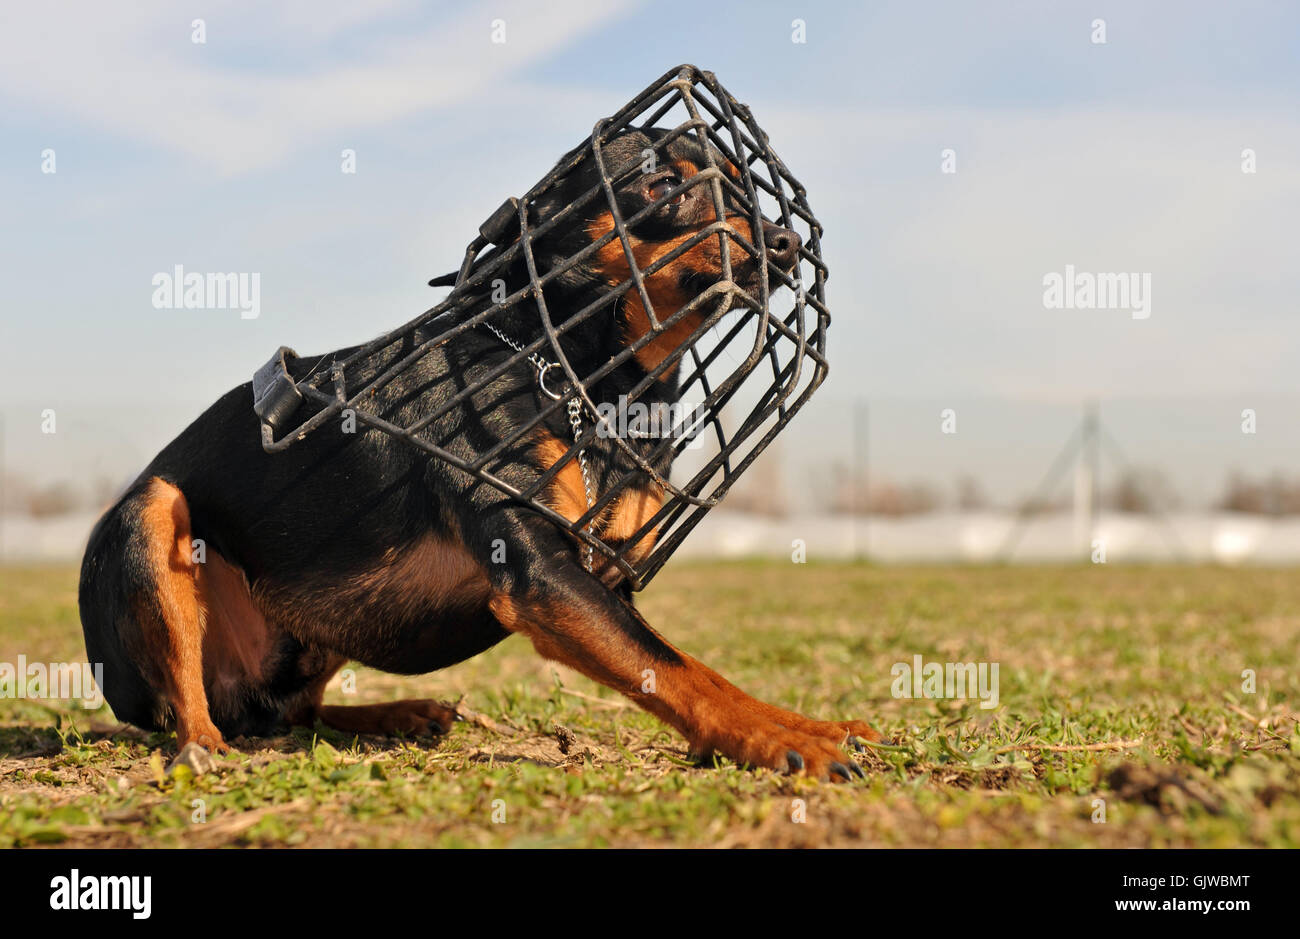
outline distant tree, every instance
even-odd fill
[[[1028,515],[1054,513],[1066,511],[1071,507],[1070,497],[1065,495],[1056,495],[1044,497],[1026,497],[1018,501],[1015,507],[1016,512]]]
[[[857,515],[864,514],[868,511],[867,488],[867,480],[863,474],[855,473],[841,463],[835,462],[831,469],[831,487],[824,501],[831,512],[836,514]]]
[[[7,515],[43,518],[61,515],[89,508],[101,509],[119,495],[123,487],[121,482],[114,482],[105,477],[96,478],[86,485],[77,485],[66,480],[43,483],[19,474],[6,473],[0,481],[0,493],[3,497],[0,511]]]
[[[766,516],[779,517],[786,515],[789,509],[786,487],[781,470],[779,443],[773,443],[737,482],[726,498],[726,505],[728,509]]]
[[[58,483],[29,492],[26,499],[26,513],[33,517],[40,518],[60,515],[72,512],[79,508],[82,500],[71,486],[65,483]]]
[[[956,481],[956,500],[958,508],[964,511],[974,511],[988,508],[989,501],[978,481],[974,478],[969,476],[962,476]]]
[[[932,512],[943,503],[937,490],[927,482],[897,483],[888,479],[867,479],[864,475],[852,473],[841,464],[832,464],[830,475],[831,482],[829,495],[820,500],[819,505],[835,514],[846,515],[863,515],[902,516]]]
[[[1254,480],[1234,471],[1228,478],[1223,495],[1217,503],[1216,508],[1225,511],[1277,516],[1300,514],[1300,478],[1287,480],[1281,473],[1275,473],[1266,479]]]
[[[1178,506],[1179,500],[1166,476],[1156,469],[1135,467],[1124,472],[1114,486],[1104,492],[1101,497],[1102,506],[1115,511],[1146,514],[1169,511]]]

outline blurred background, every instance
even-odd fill
[[[1270,3],[995,3],[499,3],[476,7],[383,0],[361,4],[209,2],[196,12],[167,3],[27,5],[6,10],[0,34],[0,273],[7,292],[0,346],[0,560],[75,559],[97,514],[182,427],[285,343],[305,354],[359,342],[409,319],[444,296],[424,282],[455,267],[476,227],[508,195],[520,195],[596,123],[673,65],[688,61],[709,69],[755,113],[826,226],[831,378],[679,555],[790,555],[908,560],[1205,560],[1265,563],[1300,561],[1300,270],[1295,220],[1300,214],[1300,8]],[[155,309],[153,276],[179,265],[189,271],[258,273],[261,311]],[[1150,274],[1149,317],[1118,309],[1047,309],[1043,277],[1067,270]]]

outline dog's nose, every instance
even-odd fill
[[[795,232],[771,223],[765,223],[763,233],[768,259],[782,270],[788,272],[794,269],[799,257],[799,250],[802,244],[800,236]]]

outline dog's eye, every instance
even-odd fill
[[[665,196],[680,183],[680,179],[670,176],[655,181],[648,186],[647,193],[650,201],[657,201]],[[687,192],[683,191],[677,195],[666,204],[671,205],[676,205],[685,201]]]

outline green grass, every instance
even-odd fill
[[[540,658],[519,637],[441,674],[405,679],[358,668],[355,695],[332,684],[327,701],[354,704],[411,697],[459,698],[488,720],[458,725],[445,739],[352,738],[318,727],[271,739],[243,739],[210,775],[163,774],[175,739],[116,725],[107,710],[87,711],[66,702],[0,699],[0,845],[147,846],[299,845],[310,846],[1300,846],[1300,738],[1295,707],[1300,641],[1300,570],[1149,567],[884,568],[861,565],[743,563],[667,570],[639,601],[649,620],[680,645],[753,694],[818,718],[864,718],[898,744],[858,756],[868,780],[835,785],[737,768],[684,766],[685,742],[616,695]],[[71,568],[0,568],[0,662],[84,660]],[[997,662],[1000,667],[1000,708],[985,711],[972,701],[894,699],[889,668],[919,653],[928,661]],[[554,729],[559,723],[577,738],[563,755]],[[1242,691],[1244,669],[1255,670],[1256,692]],[[1105,822],[1094,822],[1095,800],[1105,800]]]

